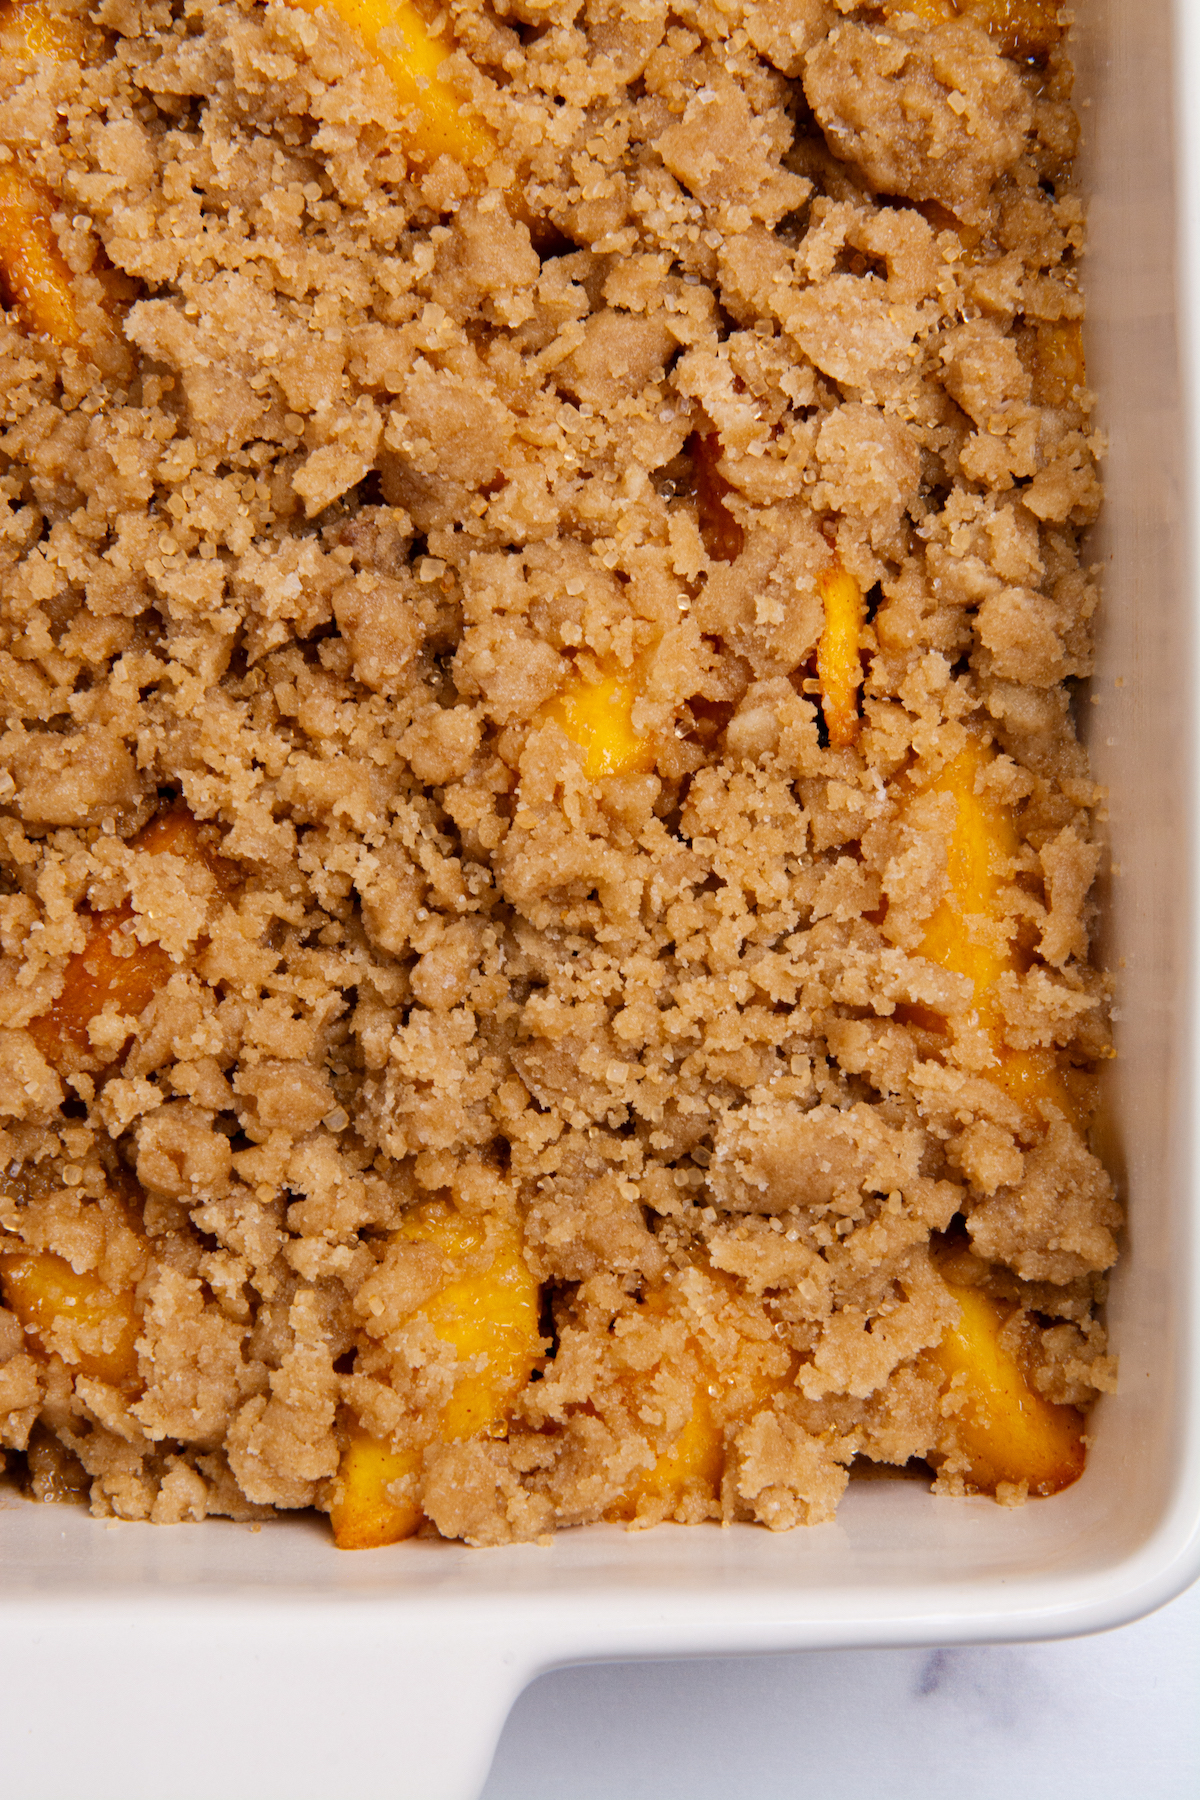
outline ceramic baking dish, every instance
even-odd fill
[[[553,1546],[480,1551],[429,1541],[350,1556],[333,1551],[322,1524],[304,1519],[264,1527],[104,1525],[75,1510],[33,1506],[0,1489],[0,1768],[6,1793],[57,1800],[199,1800],[216,1788],[237,1800],[336,1800],[360,1792],[395,1800],[473,1800],[508,1708],[524,1682],[549,1666],[582,1659],[1052,1637],[1118,1625],[1173,1597],[1200,1567],[1200,1417],[1196,1338],[1200,1311],[1193,1167],[1198,1101],[1195,1070],[1196,480],[1193,455],[1200,332],[1200,123],[1179,97],[1200,92],[1200,5],[1181,0],[1076,0],[1091,212],[1089,369],[1110,443],[1107,515],[1094,552],[1105,565],[1107,602],[1097,678],[1080,700],[1098,778],[1110,788],[1112,862],[1104,959],[1118,976],[1118,1046],[1102,1133],[1131,1210],[1127,1249],[1113,1285],[1110,1321],[1121,1360],[1120,1393],[1100,1403],[1086,1476],[1063,1496],[1008,1512],[987,1501],[936,1501],[916,1482],[853,1483],[835,1524],[774,1536],[758,1528],[663,1528],[641,1535],[603,1526],[560,1536]]]

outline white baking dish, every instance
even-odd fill
[[[303,1519],[264,1528],[112,1526],[0,1493],[0,1769],[6,1793],[49,1800],[199,1800],[217,1786],[236,1800],[338,1800],[359,1792],[405,1800],[471,1800],[481,1784],[507,1708],[528,1678],[557,1663],[589,1658],[1052,1637],[1120,1624],[1174,1596],[1200,1567],[1200,1418],[1196,1344],[1200,1305],[1193,1177],[1196,1126],[1194,909],[1196,734],[1194,426],[1200,329],[1200,125],[1176,97],[1200,93],[1200,4],[1177,0],[1076,0],[1091,210],[1089,366],[1111,442],[1106,523],[1095,553],[1107,563],[1107,615],[1088,723],[1097,777],[1111,788],[1113,868],[1106,960],[1119,975],[1119,1061],[1113,1066],[1106,1140],[1131,1208],[1128,1247],[1114,1283],[1110,1320],[1121,1359],[1121,1391],[1097,1411],[1086,1476],[1062,1497],[1009,1512],[986,1501],[936,1501],[914,1482],[852,1485],[836,1524],[776,1537],[756,1528],[662,1528],[642,1536],[606,1526],[563,1536],[552,1547],[478,1551],[426,1541],[357,1556],[335,1553],[320,1525]]]

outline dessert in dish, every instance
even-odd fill
[[[1107,1040],[1105,980],[1089,958],[1098,801],[1072,719],[1096,595],[1079,546],[1099,500],[1083,355],[1070,53],[1056,7],[1033,0],[729,0],[715,4],[231,0],[25,0],[0,12],[0,276],[4,289],[2,625],[0,1411],[6,1455],[32,1495],[158,1522],[319,1507],[346,1548],[432,1531],[488,1545],[597,1520],[828,1520],[854,1468],[927,1465],[943,1494],[1052,1495],[1082,1471],[1087,1406],[1115,1379],[1099,1314],[1121,1214],[1087,1136]]]

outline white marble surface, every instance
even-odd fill
[[[557,1672],[532,1684],[512,1710],[481,1800],[810,1800],[1005,1800],[1085,1793],[1088,1800],[1195,1800],[1200,1791],[1200,1585],[1150,1618],[1104,1636],[1058,1644],[941,1650],[811,1653],[736,1660],[610,1665]]]

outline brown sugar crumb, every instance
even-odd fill
[[[1079,543],[1099,504],[1083,350],[1070,56],[1050,0],[645,2],[385,1],[361,11],[309,0],[9,0],[0,11],[0,497],[0,1446],[33,1496],[161,1523],[319,1507],[347,1548],[434,1532],[492,1545],[594,1520],[756,1520],[775,1530],[830,1519],[854,1467],[931,1464],[943,1493],[1052,1494],[1080,1473],[1086,1409],[1116,1378],[1099,1315],[1121,1215],[1087,1135],[1107,1038],[1105,981],[1090,961],[1097,793],[1073,731],[1068,684],[1088,674],[1095,591]]]

